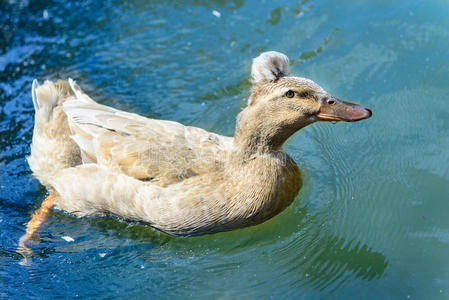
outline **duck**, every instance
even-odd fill
[[[48,189],[49,195],[32,217],[19,244],[24,248],[29,240],[38,234],[39,228],[54,208],[79,217],[94,216],[114,216],[124,220],[141,222],[172,236],[194,236],[232,230],[261,223],[280,213],[291,204],[302,186],[302,175],[296,163],[282,148],[286,140],[299,130],[318,121],[353,122],[370,118],[373,111],[363,106],[341,100],[331,95],[312,80],[291,75],[289,58],[280,52],[270,51],[262,53],[252,61],[251,72],[252,87],[247,106],[238,114],[234,136],[229,137],[172,121],[150,119],[134,113],[126,112],[95,102],[71,79],[54,82],[46,81],[41,85],[34,79],[32,86],[32,98],[35,111],[35,124],[28,163],[35,177]]]

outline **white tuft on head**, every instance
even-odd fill
[[[274,51],[269,51],[261,54],[257,57],[253,59],[252,70],[251,75],[253,83],[257,83],[263,81],[275,81],[281,77],[288,76],[290,72],[289,60],[287,56],[281,53]]]

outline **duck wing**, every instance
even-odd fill
[[[73,81],[69,81],[75,95],[63,103],[63,109],[67,116],[73,139],[81,150],[83,163],[96,163],[140,180],[149,180],[161,186],[166,186],[190,177],[216,171],[222,168],[227,155],[233,146],[233,138],[218,135],[196,127],[185,126],[177,122],[151,119],[132,113],[122,111],[97,103],[87,96]]]

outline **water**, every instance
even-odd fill
[[[0,298],[124,298],[275,299],[359,298],[368,299],[449,299],[449,83],[449,7],[445,1],[268,1],[220,0],[105,2],[25,1],[0,2],[0,283]],[[264,50],[278,50],[292,57],[294,73],[313,79],[334,95],[361,103],[371,108],[375,114],[369,120],[353,124],[316,124],[300,132],[287,142],[286,149],[301,167],[305,177],[304,186],[294,203],[283,213],[261,225],[240,230],[192,238],[173,238],[145,226],[104,218],[79,218],[55,211],[42,228],[42,240],[32,247],[36,254],[30,267],[19,266],[21,257],[14,252],[27,222],[47,193],[31,175],[25,159],[29,152],[33,122],[33,111],[30,92],[32,78],[53,79],[72,77],[99,102],[155,118],[174,120],[232,136],[236,115],[246,103],[250,86],[247,80],[251,59]],[[74,238],[74,242],[64,241],[65,235]]]

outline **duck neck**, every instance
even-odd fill
[[[284,126],[286,125],[275,121],[269,111],[264,111],[260,109],[250,108],[246,108],[238,115],[234,138],[234,144],[240,151],[244,157],[250,157],[259,154],[267,154],[282,151],[282,147],[285,141],[298,130],[297,126]]]

